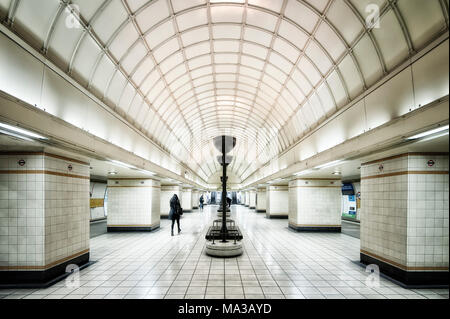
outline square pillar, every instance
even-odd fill
[[[256,211],[259,212],[266,212],[266,188],[258,188],[257,193],[257,200]]]
[[[255,209],[256,207],[256,190],[250,190],[249,193],[249,208],[251,209]]]
[[[245,205],[246,207],[250,207],[250,193],[251,192],[247,191],[245,193]]]
[[[297,231],[314,231],[337,232],[341,232],[341,181],[337,179],[299,179],[289,182],[289,227]]]
[[[289,195],[288,186],[268,186],[266,189],[266,218],[276,218],[287,219],[289,214],[288,215],[289,209]]]
[[[80,267],[89,263],[89,242],[90,234],[89,221],[90,217],[89,196],[89,164],[77,160],[42,152],[12,152],[10,153],[0,153],[0,284],[46,286],[52,283],[58,277],[66,273],[66,268],[70,263]]]
[[[192,199],[192,188],[183,188],[182,190],[182,194],[181,205],[183,209],[183,212],[192,212],[193,208]]]
[[[198,209],[199,207],[199,190],[195,189],[192,192],[192,208],[194,209]]]
[[[174,194],[176,194],[180,200],[181,203],[182,198],[181,193],[182,195],[182,187],[177,185],[163,185],[165,186],[161,186],[160,203],[160,218],[168,218],[168,217],[170,210],[170,200]]]
[[[365,264],[377,264],[381,272],[407,285],[448,285],[449,241],[449,198],[448,153],[407,153],[366,163],[361,166],[361,191],[365,198],[362,202],[361,227],[361,247],[360,254],[361,262]]]
[[[108,205],[107,228],[108,232],[139,231],[151,231],[160,227],[160,182],[152,179],[110,179],[108,182]]]

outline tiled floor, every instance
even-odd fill
[[[47,289],[34,289],[0,290],[0,298],[51,298],[247,298],[332,298],[391,298],[423,299],[448,298],[448,289],[406,290],[380,277],[380,286],[371,288],[366,285],[367,272],[352,262],[359,259],[359,239],[342,234],[296,233],[287,228],[287,220],[272,220],[241,206],[232,206],[232,216],[237,222],[244,234],[244,254],[238,258],[224,259],[212,258],[204,254],[204,235],[212,219],[216,218],[216,206],[208,206],[203,213],[187,213],[182,217],[182,235],[171,237],[169,221],[162,220],[160,230],[152,233],[109,233],[91,239],[91,259],[98,262],[80,272],[80,287],[68,288],[64,280]]]

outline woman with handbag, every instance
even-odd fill
[[[178,235],[181,231],[180,226],[180,218],[183,213],[182,210],[180,202],[177,195],[175,194],[174,194],[170,201],[170,206],[169,219],[172,220],[171,231],[171,235],[174,236],[173,228],[174,228],[175,221],[177,222],[178,230]]]

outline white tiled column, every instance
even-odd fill
[[[241,205],[245,206],[245,193],[244,191],[240,191],[241,199]]]
[[[250,206],[250,193],[249,191],[245,191],[245,206],[248,207]]]
[[[256,211],[259,212],[266,212],[266,188],[258,188],[257,193],[257,200]]]
[[[174,194],[176,194],[180,200],[181,203],[182,197],[182,187],[177,185],[163,185],[165,186],[161,186],[160,205],[160,214],[161,218],[167,218],[169,214],[170,210],[170,200]]]
[[[250,190],[249,193],[249,208],[251,209],[255,209],[256,207],[256,190]]]
[[[198,209],[199,205],[199,190],[195,189],[193,189],[192,192],[192,208],[194,209]]]
[[[68,264],[84,265],[89,261],[89,221],[90,217],[89,198],[89,165],[80,161],[46,153],[14,152],[16,153],[0,153],[0,283],[7,283],[11,284],[26,283],[43,284],[65,273],[65,269]]]
[[[268,186],[266,189],[266,218],[288,218],[289,204],[289,197],[288,186]]]
[[[449,242],[449,195],[448,154],[428,154],[408,153],[363,164],[361,170],[361,191],[365,198],[361,203],[362,207],[361,222],[361,262],[368,264],[377,264],[381,271],[406,284],[448,284]]]
[[[342,198],[341,191],[341,181],[334,179],[298,179],[289,182],[289,227],[298,231],[318,231],[341,232],[341,202]]]
[[[192,199],[192,188],[183,188],[182,191],[182,196],[181,205],[183,209],[184,212],[192,212],[193,208]]]
[[[108,181],[108,205],[107,228],[109,232],[114,231],[151,231],[160,227],[160,182],[152,179],[112,179]]]

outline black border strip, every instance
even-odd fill
[[[367,265],[374,264],[378,265],[380,272],[390,279],[394,280],[394,282],[399,283],[405,288],[449,288],[449,271],[407,271],[394,266],[368,255],[360,253],[360,263],[365,266]]]
[[[289,228],[293,229],[294,231],[301,232],[331,232],[340,233],[341,231],[341,227],[335,226],[326,226],[322,227],[312,226],[296,226],[289,224]]]
[[[127,226],[121,227],[107,227],[107,232],[136,232],[145,231],[147,232],[154,231],[160,228],[160,225],[156,225],[158,226],[145,227],[135,226],[125,227]]]
[[[45,270],[31,271],[0,271],[0,288],[46,288],[65,278],[71,274],[66,272],[66,267],[71,264],[76,264],[80,269],[83,269],[94,263],[89,261],[90,254],[89,252]]]

